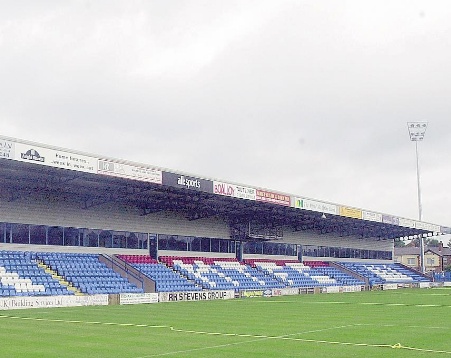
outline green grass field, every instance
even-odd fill
[[[224,301],[185,302],[115,306],[37,309],[0,311],[0,357],[112,357],[133,358],[156,357],[387,357],[451,357],[451,289],[427,289],[291,296],[265,298],[239,299]]]

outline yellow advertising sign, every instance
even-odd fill
[[[340,208],[339,212],[341,216],[350,217],[348,218],[362,219],[362,210],[354,208],[340,206]]]

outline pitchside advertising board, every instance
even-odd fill
[[[300,294],[299,288],[282,288],[280,289],[272,289],[272,291],[271,295],[274,296],[294,295],[296,295]]]
[[[218,300],[235,299],[235,294],[233,290],[226,290],[222,291],[200,291],[178,292],[163,292],[159,293],[159,302],[169,302],[192,301]]]
[[[40,308],[63,307],[86,306],[108,305],[108,294],[100,294],[98,295],[76,296],[44,296],[34,297],[30,296],[28,297],[0,297],[0,310],[24,309],[29,308]]]
[[[340,291],[341,287],[337,286],[325,286],[327,287],[323,287],[321,290],[322,293],[340,293]]]
[[[345,293],[350,292],[358,292],[362,291],[362,286],[343,286],[340,291],[341,292]]]
[[[398,285],[395,283],[390,283],[386,284],[383,284],[382,287],[383,290],[394,290],[398,289]]]
[[[158,301],[158,293],[138,293],[140,294],[132,293],[121,293],[119,296],[119,304],[121,305],[132,304],[136,304],[157,303]]]

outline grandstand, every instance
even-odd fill
[[[338,292],[360,290],[386,285],[419,285],[431,283],[430,277],[393,262],[394,240],[451,233],[451,228],[308,198],[297,195],[212,179],[112,158],[0,136],[0,297],[63,296],[80,303],[80,297],[100,295],[129,295],[214,292],[227,292],[225,296],[292,294],[307,292]]]

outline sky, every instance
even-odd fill
[[[80,1],[0,1],[0,134],[6,136],[94,154],[107,156],[222,180],[418,220],[417,176],[415,144],[409,140],[407,122],[428,122],[425,138],[418,146],[423,221],[451,227],[451,2],[447,0],[424,1],[414,0],[314,0],[310,1],[264,0]]]

